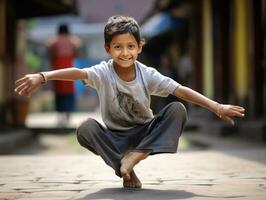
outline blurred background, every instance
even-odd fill
[[[1,151],[6,152],[19,145],[19,140],[24,140],[40,133],[66,133],[73,132],[78,124],[87,117],[92,116],[100,120],[99,105],[97,94],[93,89],[84,87],[80,81],[75,82],[75,94],[76,103],[75,112],[71,114],[69,123],[62,127],[56,123],[58,113],[55,112],[54,100],[55,96],[52,82],[45,84],[30,98],[20,97],[14,93],[14,81],[28,73],[51,70],[48,47],[49,39],[56,35],[58,24],[67,23],[72,34],[80,38],[79,54],[74,60],[74,67],[82,68],[88,67],[101,61],[110,59],[103,47],[104,43],[103,30],[106,22],[111,15],[122,14],[132,16],[139,22],[146,44],[139,58],[141,62],[158,69],[162,73],[191,88],[221,103],[237,104],[246,107],[246,118],[237,120],[236,126],[230,127],[220,120],[213,114],[196,106],[186,104],[189,115],[189,122],[186,130],[201,131],[211,134],[217,133],[221,137],[233,134],[244,138],[248,137],[258,142],[266,142],[266,41],[265,37],[266,17],[266,1],[262,0],[136,0],[114,0],[110,1],[96,0],[0,0],[0,137]],[[155,114],[168,103],[177,99],[170,97],[162,98],[152,97],[152,107]]]

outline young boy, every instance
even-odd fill
[[[160,153],[176,153],[179,138],[186,122],[187,116],[185,107],[180,102],[175,102],[168,105],[155,116],[150,108],[150,95],[165,96],[171,94],[186,101],[199,105],[208,109],[229,123],[234,124],[232,117],[236,116],[239,117],[244,117],[244,108],[237,106],[220,104],[186,87],[179,84],[175,81],[162,75],[156,70],[145,65],[137,61],[137,57],[141,53],[143,45],[138,24],[133,18],[124,16],[114,16],[109,18],[104,30],[105,44],[105,51],[111,55],[112,59],[89,68],[82,69],[72,68],[57,70],[35,74],[29,74],[16,81],[16,86],[15,91],[21,95],[30,95],[39,86],[49,80],[66,80],[70,81],[81,80],[87,85],[96,89],[99,95],[100,104],[102,117],[106,127],[104,127],[93,119],[89,119],[80,125],[77,130],[77,137],[80,144],[97,155],[100,155],[107,164],[115,170],[116,175],[123,178],[123,184],[125,188],[141,188],[141,183],[134,171],[134,166],[148,156]]]

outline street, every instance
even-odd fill
[[[143,185],[143,189],[130,190],[122,188],[122,180],[115,175],[112,169],[105,164],[100,158],[80,147],[75,139],[74,133],[63,135],[44,134],[40,136],[36,142],[9,155],[0,155],[0,199],[39,200],[64,200],[77,199],[81,200],[94,199],[111,199],[115,200],[136,199],[170,200],[175,199],[226,199],[243,200],[248,199],[261,200],[266,199],[266,150],[265,145],[256,143],[235,137],[224,138],[197,132],[190,132],[186,131],[181,138],[180,152],[173,154],[164,154],[151,156],[136,166],[135,170]]]

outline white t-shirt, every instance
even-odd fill
[[[172,93],[180,84],[170,78],[166,77],[159,73],[156,69],[146,66],[136,60],[136,77],[133,81],[127,82],[119,78],[114,69],[113,64],[113,60],[109,60],[108,62],[102,62],[89,68],[84,68],[88,74],[88,80],[85,81],[85,84],[96,89],[98,93],[102,117],[103,121],[108,128],[114,130],[126,130],[134,127],[137,125],[141,125],[149,121],[154,117],[150,105],[151,100],[150,95],[153,95],[165,97]]]

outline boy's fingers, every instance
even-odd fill
[[[19,85],[26,81],[26,78],[28,77],[25,76],[23,77],[22,78],[17,80],[16,82],[15,80],[15,85]]]
[[[25,87],[19,91],[18,94],[22,96],[26,94],[27,87]]]
[[[25,84],[23,88],[22,86],[18,91],[15,91],[20,95],[25,95],[29,92],[26,92],[33,86],[30,84]]]
[[[245,112],[245,109],[243,108],[232,108],[235,110],[241,112]]]
[[[232,114],[232,116],[240,117],[244,117],[244,114],[238,111],[234,111],[233,109]]]
[[[17,87],[15,88],[15,92],[20,93],[22,89],[26,87],[27,88],[30,86],[29,83],[25,82],[23,83]]]
[[[29,84],[28,86],[26,86],[20,90],[19,95],[26,95],[27,94],[27,90],[31,87],[30,86]]]
[[[15,81],[15,85],[17,85],[21,83],[24,78],[25,77],[21,78]]]
[[[232,106],[232,109],[240,112],[244,112],[246,110],[242,107],[238,106]]]
[[[17,93],[19,93],[23,88],[24,86],[25,88],[25,84],[21,84],[23,85],[18,86],[13,90]]]

